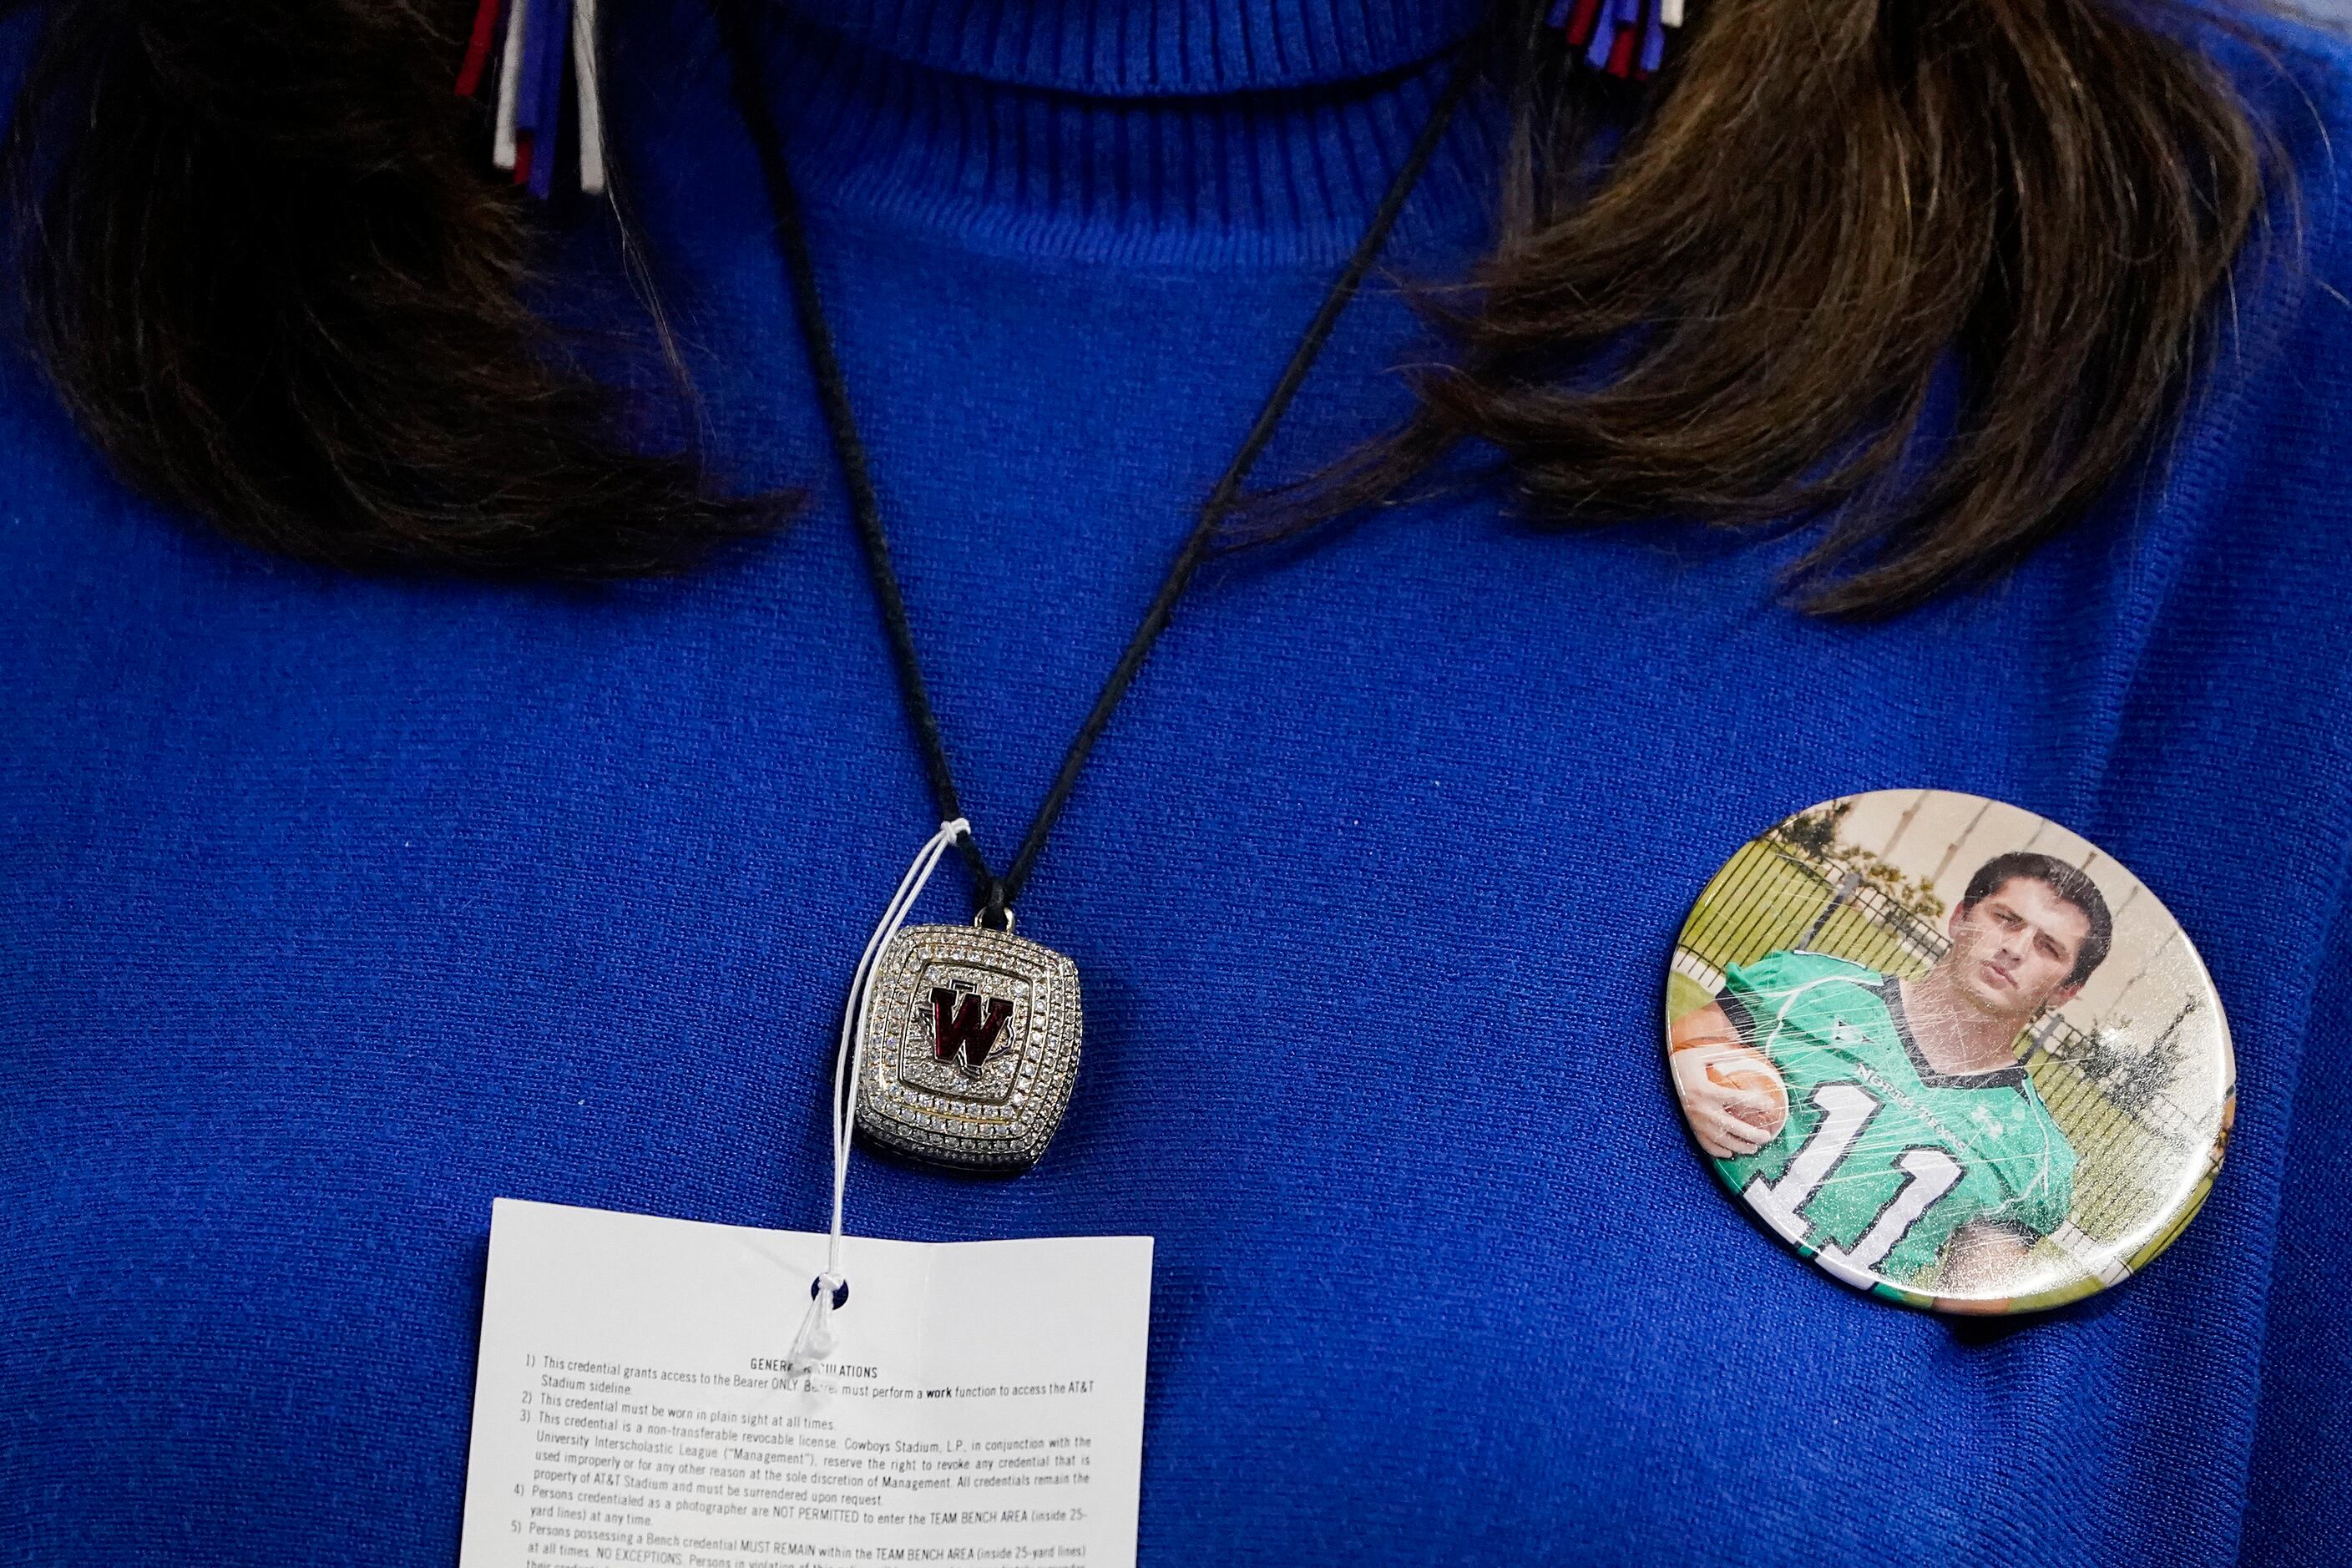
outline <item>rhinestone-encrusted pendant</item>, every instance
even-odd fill
[[[1061,1123],[1075,1081],[1083,1034],[1076,965],[1062,954],[1008,931],[973,926],[922,925],[903,928],[890,940],[875,964],[862,1043],[864,1067],[857,1105],[857,1130],[875,1142],[929,1163],[970,1170],[1019,1172],[1035,1164]]]

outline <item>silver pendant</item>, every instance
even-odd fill
[[[877,1144],[932,1163],[971,1170],[1018,1172],[1035,1164],[1061,1123],[1075,1082],[1083,1036],[1076,965],[1062,954],[1011,932],[975,926],[922,925],[901,928],[876,961],[865,1025],[856,1122],[860,1133]]]

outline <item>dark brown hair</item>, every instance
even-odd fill
[[[478,112],[453,94],[454,5],[380,0],[68,0],[51,5],[10,129],[9,166],[21,210],[15,237],[33,349],[83,429],[131,482],[261,547],[355,569],[419,566],[494,576],[606,577],[659,572],[765,520],[773,503],[714,498],[688,456],[640,452],[620,426],[625,411],[525,302],[530,215],[484,171]]]
[[[1465,437],[1498,449],[1528,513],[1568,523],[1679,514],[1731,526],[1837,508],[1798,571],[1815,610],[1888,613],[2009,564],[2080,514],[2165,422],[2191,369],[2209,299],[2229,272],[2263,194],[2261,141],[2235,96],[2199,56],[2105,0],[1709,0],[1684,53],[1625,117],[1590,81],[1561,81],[1556,51],[1528,50],[1503,239],[1460,303],[1433,312],[1457,349],[1451,364],[1415,376],[1421,409],[1402,430],[1307,493],[1311,515],[1386,497]],[[1931,461],[1908,463],[1940,378],[1953,395]],[[1622,146],[1604,163],[1595,146],[1630,117]]]
[[[2080,513],[2163,425],[2196,361],[2200,324],[2261,201],[2263,161],[2249,115],[2196,49],[2106,0],[1696,0],[1676,54],[1656,81],[1630,90],[1565,65],[1532,0],[1504,5],[1517,115],[1500,245],[1466,287],[1434,298],[1450,363],[1414,377],[1421,406],[1406,427],[1290,498],[1293,521],[1391,498],[1465,440],[1499,451],[1525,511],[1566,524],[1676,514],[1732,526],[1829,510],[1806,565],[1809,605],[1839,613],[1890,612],[2009,563]],[[520,300],[531,221],[482,166],[480,112],[449,92],[467,0],[84,0],[51,8],[10,137],[33,347],[84,428],[131,481],[261,546],[357,568],[408,564],[481,574],[593,576],[663,571],[774,515],[772,503],[716,499],[690,454],[648,452],[618,424],[621,409]],[[1940,384],[1956,394],[1930,460],[1905,462]]]

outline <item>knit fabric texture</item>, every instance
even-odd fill
[[[1996,585],[1866,626],[1806,620],[1775,592],[1806,531],[1727,540],[1678,521],[1567,533],[1518,523],[1476,482],[1298,543],[1224,556],[1198,583],[1098,749],[1017,913],[1084,973],[1087,1060],[1064,1131],[1034,1173],[980,1183],[859,1155],[848,1201],[855,1233],[918,1239],[1138,1233],[1157,1237],[1139,1550],[1145,1564],[1630,1563],[2337,1563],[2352,1553],[2352,1352],[2339,1283],[2352,1257],[2352,1155],[2330,1093],[2352,1058],[2327,997],[2352,979],[2352,582],[2346,574],[2352,349],[2346,50],[2280,24],[2273,59],[2225,50],[2300,177],[2240,279],[2179,433],[2084,521]],[[457,1551],[490,1202],[499,1194],[754,1226],[823,1227],[830,1039],[859,945],[936,812],[928,797],[783,291],[759,178],[709,17],[694,5],[609,5],[615,157],[730,482],[809,489],[795,524],[683,580],[587,590],[350,577],[247,552],[120,488],[18,360],[0,369],[0,1561],[55,1564],[447,1564]],[[928,672],[978,836],[1001,866],[1179,541],[1428,111],[1470,0],[790,0],[768,67]],[[2127,864],[2181,919],[2230,1009],[2242,1094],[2231,1155],[2203,1214],[2143,1277],[2032,1321],[1947,1321],[1858,1296],[1769,1240],[1718,1188],[1685,1133],[1659,1061],[1663,969],[1690,901],[1737,845],[1793,809],[1871,788],[1930,786],[2005,799],[2067,824]],[[1406,405],[1392,369],[1429,349],[1402,290],[1383,282],[1352,308],[1264,468],[1297,476],[1381,428]],[[1503,126],[1485,103],[1452,129],[1391,250],[1402,277],[1455,277],[1487,233]],[[555,309],[638,320],[593,220],[558,258]],[[951,857],[919,917],[961,919],[971,889]]]

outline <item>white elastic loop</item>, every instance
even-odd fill
[[[1668,27],[1681,27],[1685,22],[1684,0],[1660,0],[1659,10],[1659,19],[1662,26]]]
[[[525,15],[529,8],[526,0],[509,0],[507,24],[499,68],[492,155],[494,166],[506,170],[515,169],[518,159],[518,123],[520,86],[526,26]]]
[[[848,1282],[841,1272],[845,1189],[863,1064],[865,1033],[874,963],[902,925],[944,854],[970,827],[965,818],[944,822],[916,855],[865,948],[853,976],[835,1058],[833,1103],[833,1187],[830,1233],[826,1264],[788,1357],[787,1376],[803,1375],[831,1354],[835,1344],[829,1323],[835,1297]]]
[[[587,195],[601,195],[606,187],[606,172],[597,40],[596,0],[573,0],[572,38],[577,102],[581,190]]]
[[[789,1375],[802,1375],[832,1355],[835,1343],[830,1324],[835,1297],[845,1281],[830,1273],[821,1276],[813,1283],[811,1302],[788,1354]]]

